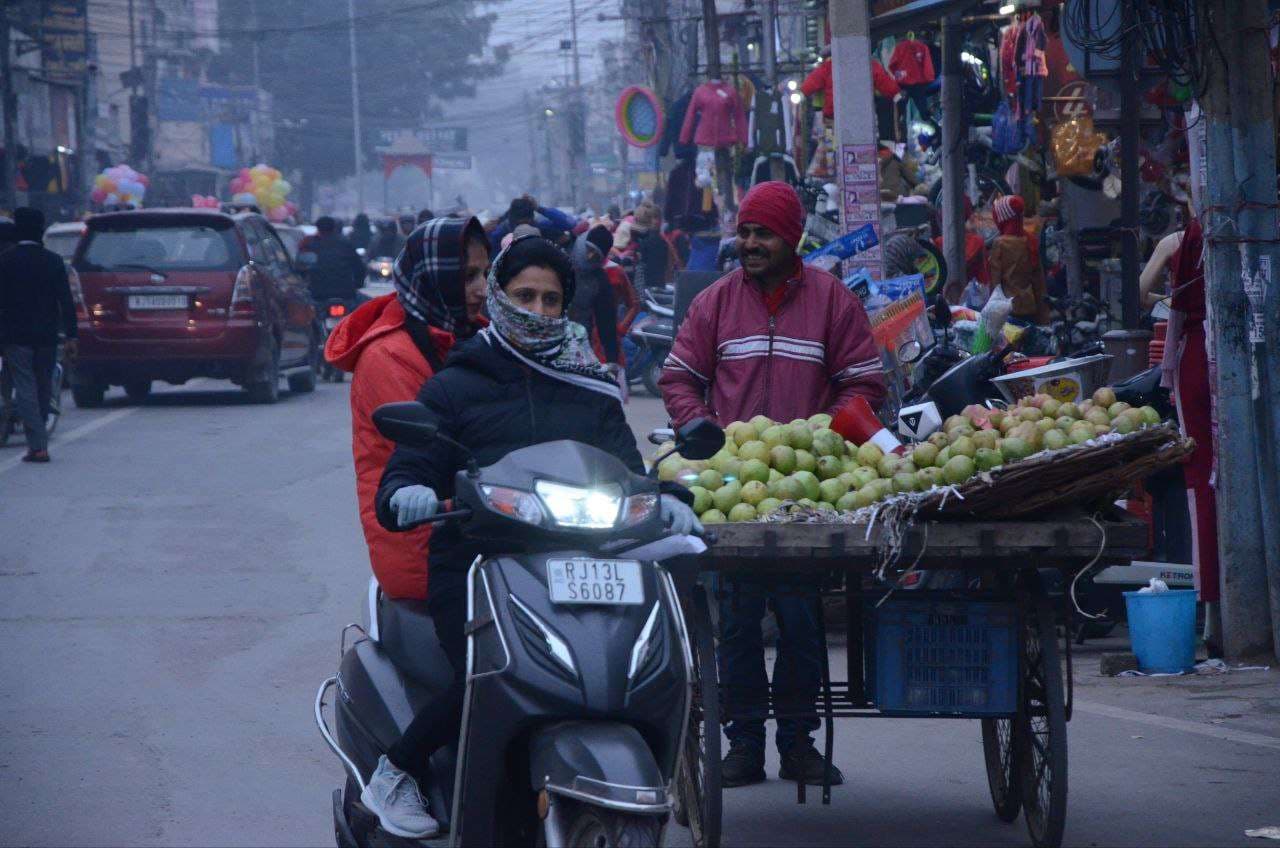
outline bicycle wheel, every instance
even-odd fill
[[[996,816],[1006,823],[1014,822],[1021,811],[1021,800],[1014,756],[1014,720],[1006,718],[993,718],[981,720],[984,755],[988,783]]]
[[[693,614],[688,617],[693,645],[693,701],[684,746],[678,767],[675,814],[676,821],[690,828],[695,848],[718,848],[720,843],[722,810],[720,705],[714,646],[708,602],[703,587],[694,587]]]
[[[1032,844],[1037,848],[1058,848],[1061,844],[1065,824],[1068,764],[1063,676],[1053,611],[1045,597],[1035,595],[1025,612],[1021,630],[1021,701],[1014,722],[1014,761],[1025,819]]]

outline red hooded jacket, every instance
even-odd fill
[[[377,522],[375,499],[382,473],[396,444],[378,433],[372,421],[372,412],[382,404],[416,399],[424,383],[435,373],[405,327],[405,312],[393,293],[363,304],[336,327],[325,345],[325,359],[336,367],[353,374],[350,395],[353,451],[360,518],[369,550],[372,569],[384,593],[393,598],[425,599],[427,595],[427,560],[430,525],[407,532],[388,532]],[[442,362],[454,343],[454,336],[433,327],[428,328]]]
[[[774,309],[757,286],[746,279],[742,269],[734,270],[695,297],[681,325],[659,381],[667,411],[677,428],[697,417],[710,416],[723,426],[762,414],[782,423],[822,412],[835,413],[857,394],[877,408],[885,394],[881,361],[862,302],[830,274],[807,265],[789,282]]]

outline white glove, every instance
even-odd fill
[[[425,520],[436,514],[439,504],[437,495],[431,488],[421,485],[412,485],[399,488],[393,494],[390,500],[390,509],[396,513],[398,526],[405,527]]]
[[[680,535],[687,535],[691,533],[699,534],[703,532],[703,527],[691,508],[674,495],[662,494],[660,498],[660,508],[662,519],[673,532]]]

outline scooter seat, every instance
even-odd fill
[[[434,623],[425,601],[382,598],[379,601],[379,641],[383,649],[394,664],[403,674],[426,687],[432,693],[444,690],[451,684],[453,677],[452,667],[438,639]]]

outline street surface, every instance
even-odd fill
[[[369,568],[356,517],[346,387],[322,383],[314,395],[286,396],[275,407],[252,406],[228,383],[206,382],[158,392],[145,406],[131,406],[117,389],[99,411],[68,410],[51,444],[51,466],[21,465],[19,445],[0,449],[0,715],[0,845],[333,845],[329,798],[343,772],[312,726],[312,701],[318,683],[335,670],[341,626],[358,620]],[[1262,845],[1243,830],[1280,823],[1280,673],[1274,670],[1204,678],[1113,680],[1097,677],[1097,646],[1077,655],[1077,709],[1070,730],[1070,799],[1066,836],[1069,845]],[[824,808],[815,789],[807,806],[796,806],[794,785],[778,782],[772,751],[767,784],[726,791],[725,834],[729,845],[1027,845],[1023,824],[1003,825],[991,813],[977,722],[875,720],[838,723],[836,760],[850,780]],[[666,422],[658,402],[639,393],[629,407],[638,434]],[[668,844],[688,845],[688,831],[672,826]]]

